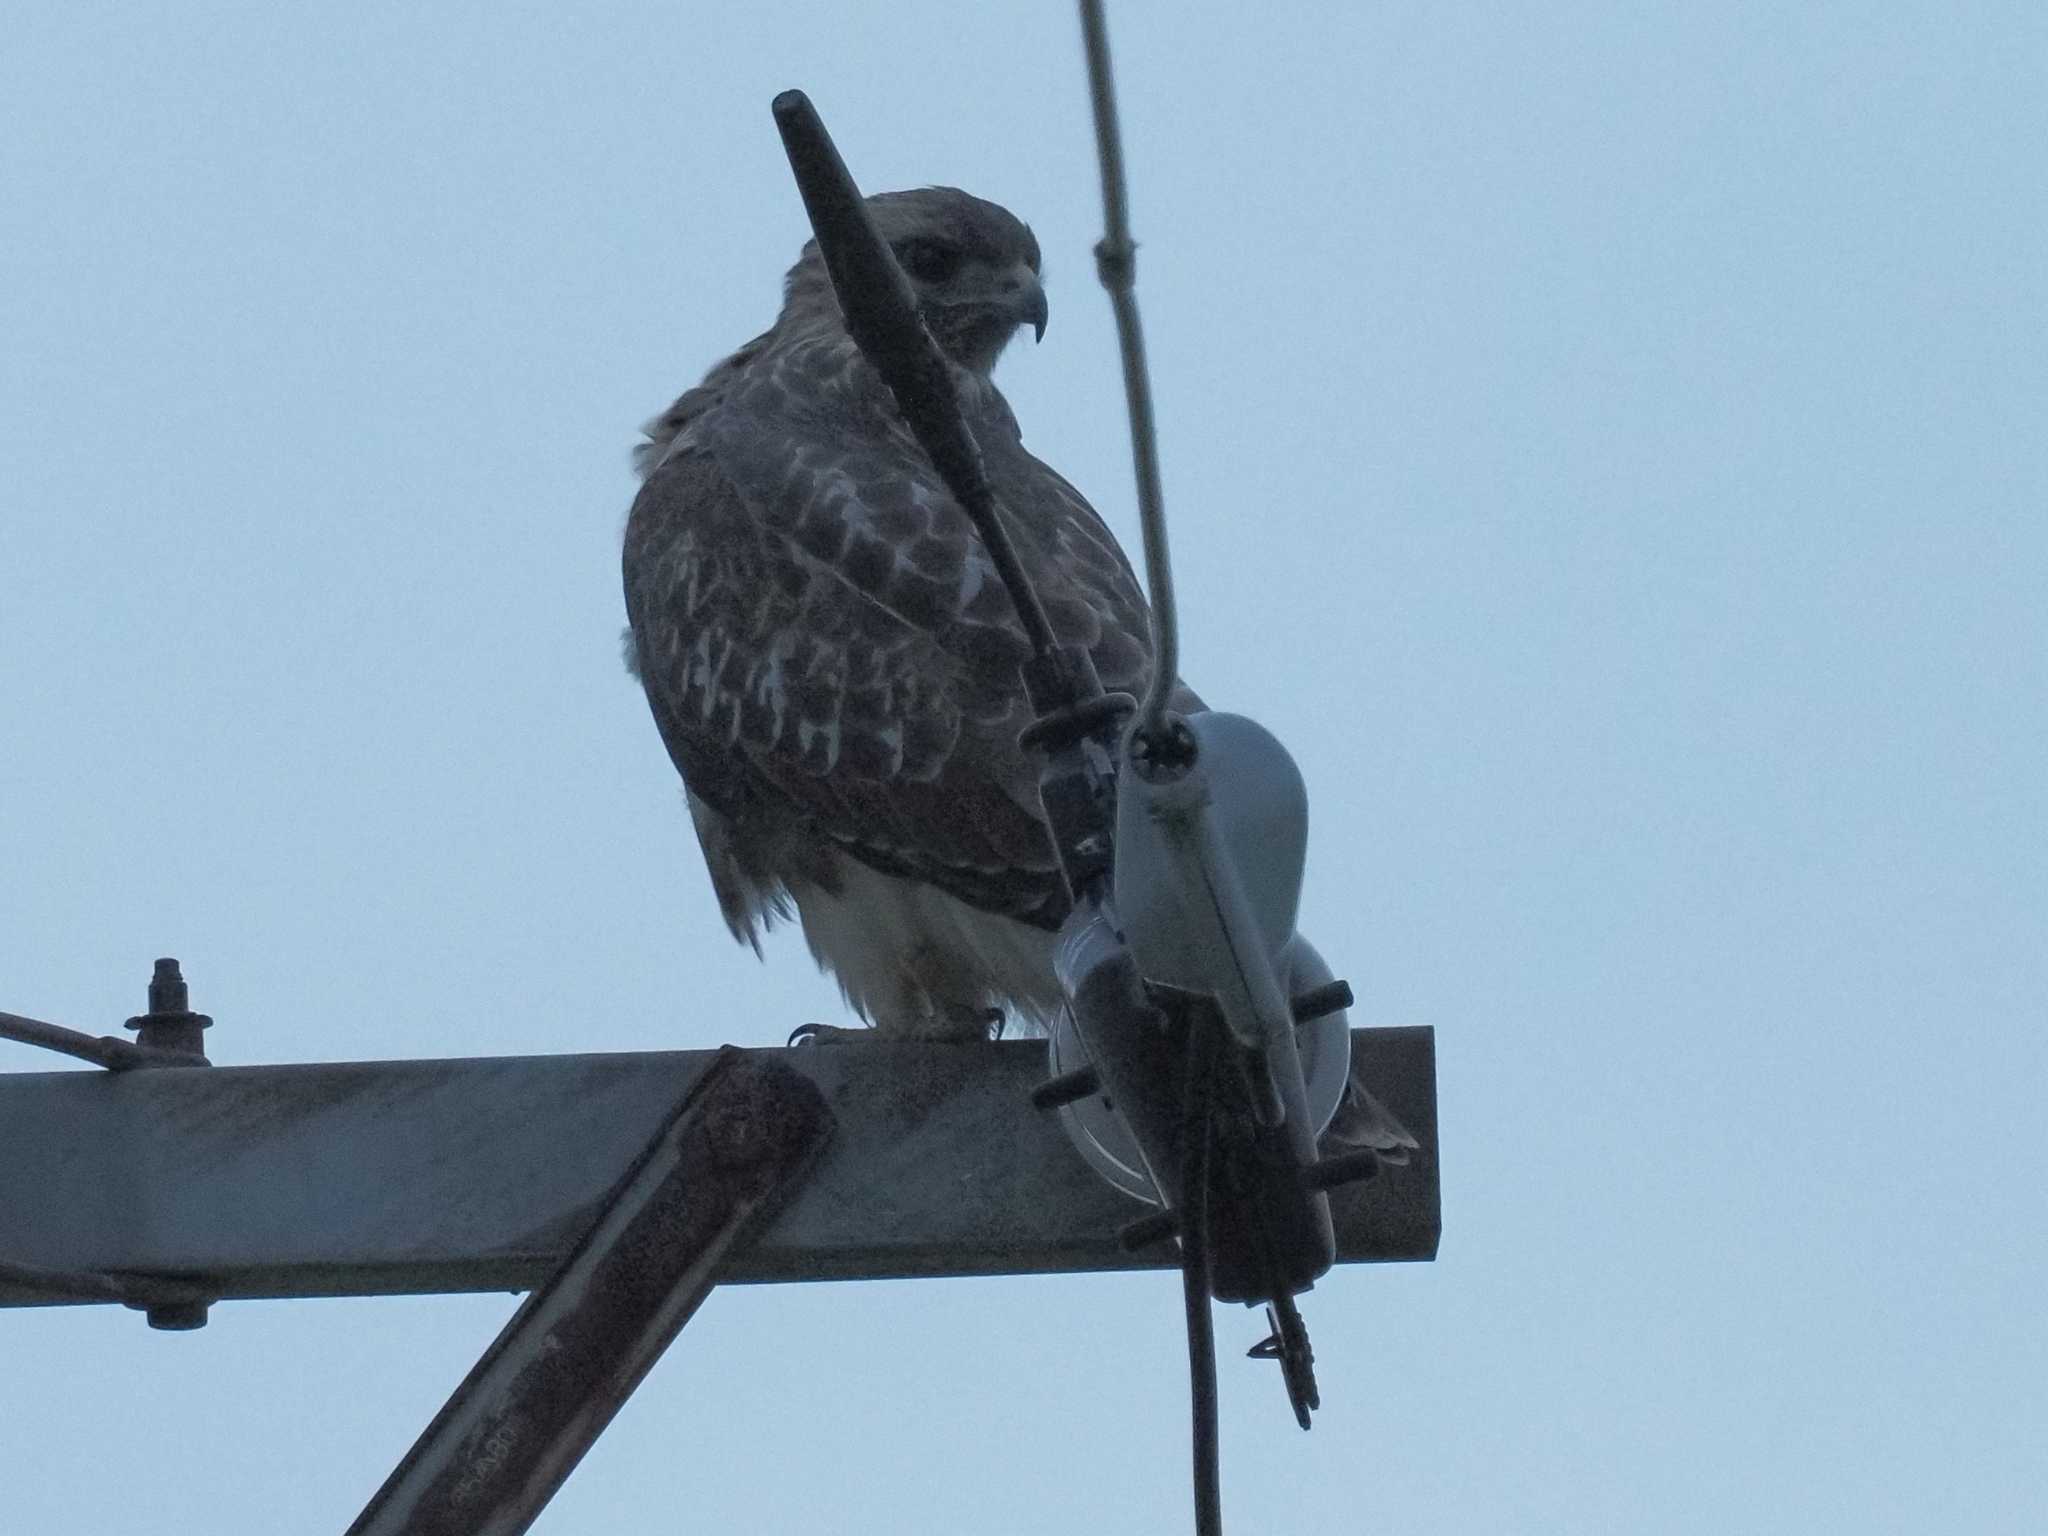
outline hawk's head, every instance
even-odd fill
[[[935,340],[956,363],[985,378],[1016,329],[1028,323],[1041,338],[1049,315],[1039,273],[1040,249],[1028,226],[1000,206],[954,188],[930,187],[875,195],[866,200],[872,220],[910,280],[922,317]],[[828,313],[837,324],[839,309],[814,240],[808,244],[786,283],[787,312]]]

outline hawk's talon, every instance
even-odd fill
[[[999,1007],[931,1015],[905,1023],[872,1026],[838,1026],[814,1022],[799,1025],[787,1036],[785,1047],[863,1040],[896,1041],[919,1041],[942,1044],[971,1043],[1001,1039],[1008,1015]]]
[[[827,1041],[869,1036],[873,1032],[866,1028],[851,1028],[812,1022],[801,1025],[792,1030],[785,1043],[786,1048],[794,1048],[800,1045],[816,1045]]]

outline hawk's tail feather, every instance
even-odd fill
[[[781,880],[763,880],[743,862],[735,848],[726,819],[696,795],[685,792],[722,916],[734,939],[749,946],[758,957],[762,957],[762,934],[772,929],[776,922],[794,920],[796,913],[793,898]]]

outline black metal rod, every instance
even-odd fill
[[[153,1065],[170,1064],[173,1057],[182,1063],[191,1061],[184,1053],[161,1052],[117,1037],[97,1036],[16,1014],[0,1012],[0,1038],[51,1050],[115,1071]]]
[[[893,392],[905,419],[947,486],[972,519],[1017,612],[1035,656],[1049,656],[1055,648],[1050,625],[998,515],[977,444],[963,418],[949,366],[920,319],[910,287],[892,253],[874,229],[861,194],[810,100],[801,90],[787,90],[774,97],[772,111],[850,335]]]

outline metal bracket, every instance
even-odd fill
[[[12,1013],[0,1013],[0,1037],[59,1052],[118,1072],[157,1067],[209,1067],[201,1037],[213,1019],[189,1010],[189,990],[176,957],[157,958],[147,993],[148,1011],[125,1021],[139,1036],[134,1043],[112,1036],[96,1036]],[[60,1270],[0,1260],[0,1295],[8,1288],[44,1292],[77,1301],[116,1301],[144,1312],[150,1328],[186,1332],[206,1326],[210,1304],[219,1296],[206,1284],[172,1276],[103,1273],[90,1270]]]
[[[791,1068],[728,1047],[720,1053],[615,1190],[560,1269],[524,1303],[349,1530],[349,1536],[516,1536],[529,1526],[720,1278],[727,1258],[746,1245],[803,1178],[832,1132],[832,1117],[815,1085]]]

